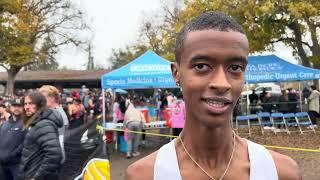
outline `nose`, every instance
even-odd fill
[[[209,89],[211,89],[215,90],[219,93],[224,93],[231,89],[231,85],[228,80],[227,75],[223,67],[224,66],[218,66],[215,70],[213,74],[209,83]]]
[[[29,108],[29,105],[27,104],[25,104],[24,107],[25,110]]]

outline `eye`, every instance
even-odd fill
[[[232,73],[240,73],[244,71],[244,69],[242,65],[236,64],[234,64],[230,66],[229,69]]]
[[[194,65],[194,69],[197,71],[202,72],[209,70],[211,68],[206,64],[201,63],[199,64]]]

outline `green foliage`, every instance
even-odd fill
[[[176,35],[188,20],[204,12],[211,11],[221,11],[235,18],[245,29],[250,45],[250,52],[262,52],[268,50],[274,50],[274,43],[282,42],[293,49],[294,53],[299,54],[303,64],[309,64],[309,60],[320,56],[319,34],[320,22],[320,0],[258,0],[184,0],[184,6],[176,6],[172,8],[165,6],[160,14],[164,17],[160,23],[155,23],[159,21],[151,20],[141,26],[150,28],[142,28],[140,32],[149,38],[134,45],[130,45],[126,48],[121,50],[114,50],[112,55],[113,63],[117,63],[117,67],[121,64],[128,62],[133,59],[126,59],[136,55],[135,46],[139,46],[156,51],[161,56],[170,60],[174,60],[174,51]],[[315,67],[319,67],[316,62],[312,60]],[[305,54],[311,58],[304,57]],[[307,36],[311,35],[311,40]]]
[[[15,83],[9,81],[13,81],[15,76],[22,67],[28,66],[34,68],[57,69],[57,63],[54,56],[57,51],[59,46],[67,44],[73,44],[77,46],[82,43],[77,36],[78,32],[87,28],[82,19],[82,12],[75,8],[71,1],[72,0],[0,0],[0,66],[6,68],[8,73],[8,84],[11,86]],[[13,88],[9,86],[9,91],[13,92]]]
[[[143,23],[140,30],[139,40],[133,44],[129,45],[124,48],[120,49],[113,49],[112,53],[108,60],[112,63],[112,69],[118,68],[128,63],[144,53],[148,50],[152,50],[153,51],[162,57],[170,61],[174,61],[175,58],[174,53],[175,45],[175,41],[176,35],[179,29],[176,26],[180,21],[181,10],[180,9],[179,4],[174,4],[172,8],[167,5],[164,5],[163,10],[163,15],[162,19],[150,18]]]
[[[42,63],[50,57],[52,59],[56,53],[59,46],[72,43],[78,46],[80,42],[75,35],[76,31],[84,29],[85,26],[82,22],[82,13],[73,6],[70,2],[70,0],[63,0],[59,1],[55,0],[1,0],[3,9],[3,11],[0,15],[0,29],[1,37],[0,42],[1,46],[0,55],[0,62],[5,66],[10,67],[10,65],[23,66],[38,62]]]

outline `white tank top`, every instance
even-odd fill
[[[251,141],[247,140],[249,157],[250,165],[250,180],[278,180],[278,176],[275,164],[271,155],[267,149],[262,146]],[[169,143],[161,147],[157,154],[154,169],[154,180],[183,180],[180,174],[178,162],[176,154],[175,145],[175,139]]]

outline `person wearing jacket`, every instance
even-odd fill
[[[314,126],[315,125],[317,124],[316,121],[317,117],[319,117],[319,102],[320,92],[317,90],[315,85],[313,85],[312,84],[311,89],[312,90],[308,98],[309,115],[311,120]]]
[[[124,123],[124,129],[128,128],[129,131],[136,131],[141,132],[144,124],[145,122],[145,118],[144,116],[136,107],[138,103],[138,101],[139,100],[135,99],[132,101],[134,102],[129,104],[125,112],[123,125]],[[140,152],[138,151],[141,140],[141,135],[136,133],[129,132],[128,134],[127,149],[127,158],[131,158],[131,156],[135,157],[140,155]]]
[[[21,179],[20,175],[21,175],[19,168],[20,158],[21,158],[21,154],[23,147],[23,143],[25,136],[25,131],[23,130],[22,113],[22,99],[14,99],[11,103],[10,109],[11,115],[7,121],[3,125],[0,129],[0,161],[3,173],[1,179],[6,180],[17,180]]]
[[[24,179],[29,180],[29,179],[36,180],[45,180],[58,179],[59,174],[60,170],[61,162],[63,156],[61,146],[59,141],[59,137],[58,128],[61,128],[63,126],[63,122],[61,116],[53,110],[46,108],[46,99],[40,92],[34,92],[29,94],[24,97],[24,115],[25,117],[23,121],[24,128],[28,130],[25,138],[23,151],[22,152],[20,167],[23,173]]]
[[[55,111],[60,114],[63,122],[63,126],[62,127],[58,129],[59,135],[59,139],[62,150],[63,158],[61,162],[61,164],[64,164],[66,157],[65,158],[64,143],[64,139],[65,129],[67,129],[69,124],[69,121],[67,116],[61,105],[59,104],[60,94],[59,96],[59,91],[56,87],[49,85],[43,85],[39,90],[46,98],[47,103],[47,107],[54,110]]]

